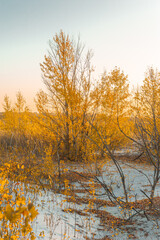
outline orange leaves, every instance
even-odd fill
[[[0,171],[0,179],[2,184],[0,186],[0,194],[1,198],[0,205],[0,238],[5,239],[9,239],[11,235],[12,236],[11,240],[12,239],[18,240],[19,239],[23,236],[27,238],[28,239],[35,239],[35,235],[32,231],[31,224],[33,220],[34,220],[38,213],[37,209],[36,211],[34,204],[29,201],[31,200],[26,200],[24,193],[24,187],[23,183],[14,184],[13,181],[11,184],[6,178],[8,173],[3,168],[3,171]],[[6,163],[6,167],[11,167],[11,163],[7,164]]]

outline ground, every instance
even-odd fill
[[[37,236],[37,239],[43,239],[39,234],[40,232],[44,231],[45,237],[44,239],[67,239],[80,240],[86,239],[91,240],[96,239],[100,240],[111,239],[123,240],[132,239],[150,239],[155,240],[160,239],[160,232],[159,228],[160,224],[159,218],[160,214],[160,199],[159,195],[160,191],[160,186],[158,183],[155,193],[154,204],[152,209],[150,209],[150,200],[142,193],[145,192],[148,196],[150,192],[150,185],[145,175],[147,175],[152,182],[153,172],[152,167],[142,163],[136,163],[125,161],[121,159],[120,164],[123,169],[126,178],[127,190],[129,197],[129,203],[121,206],[117,203],[116,205],[109,200],[104,189],[99,182],[94,182],[95,170],[94,164],[88,165],[88,166],[81,164],[70,164],[67,168],[68,170],[60,177],[64,180],[60,191],[55,192],[55,185],[51,190],[42,191],[36,197],[35,202],[39,212],[37,219],[33,225],[33,229]],[[123,201],[124,199],[122,184],[114,164],[108,160],[102,164],[102,171],[98,175],[98,179],[107,184],[119,199]],[[137,166],[140,171],[136,170]],[[128,166],[132,164],[132,168]]]

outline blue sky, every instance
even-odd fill
[[[33,99],[37,91],[43,87],[39,63],[43,61],[44,54],[47,54],[48,42],[61,29],[76,40],[79,34],[87,49],[92,49],[94,53],[93,64],[95,67],[95,77],[100,76],[105,68],[108,72],[116,66],[120,67],[128,77],[131,84],[141,84],[144,78],[144,73],[150,65],[160,70],[160,0],[62,0],[0,0],[0,81],[1,85],[0,90],[0,110],[2,110],[2,102],[5,94],[9,95],[14,102],[17,90],[21,90],[29,105],[33,106]]]

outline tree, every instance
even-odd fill
[[[16,96],[16,102],[14,107],[12,107],[11,102],[8,96],[6,95],[4,98],[3,109],[4,107],[3,121],[3,123],[2,127],[4,131],[3,143],[7,148],[12,146],[13,149],[13,145],[19,146],[26,145],[26,144],[27,143],[23,144],[24,138],[26,142],[27,128],[29,122],[28,115],[28,109],[24,98],[20,91],[19,91]]]
[[[139,102],[140,108],[141,109],[137,108],[137,113],[135,122],[138,135],[138,144],[140,145],[141,149],[144,153],[147,161],[152,165],[154,169],[153,179],[152,183],[150,180],[151,188],[150,199],[153,200],[155,189],[158,182],[160,178],[160,116],[159,118],[160,110],[160,72],[156,71],[152,68],[149,68],[147,72],[146,71],[146,76],[143,82],[140,93],[139,98]]]
[[[8,96],[6,95],[5,94],[3,106],[4,112],[3,124],[3,128],[6,132],[7,131],[11,132],[13,130],[14,124],[13,117],[13,113],[11,105],[11,102]]]
[[[123,134],[119,130],[117,122],[117,116],[124,128],[129,129],[130,122],[128,121],[129,115],[129,95],[130,97],[128,80],[127,76],[116,67],[107,75],[106,70],[103,74],[97,87],[94,92],[93,97],[95,101],[94,101],[98,109],[97,120],[97,127],[100,132],[110,148],[111,151],[114,151],[118,147],[120,147],[125,144],[126,140],[125,141]]]
[[[26,107],[26,102],[21,92],[19,90],[16,95],[15,112],[16,111],[19,113],[21,113],[29,109]]]
[[[6,94],[4,98],[3,108],[5,112],[7,112],[11,111],[11,102],[8,96]]]
[[[16,99],[15,106],[13,109],[15,125],[15,132],[19,138],[20,138],[26,134],[27,120],[28,107],[26,105],[26,101],[21,92],[19,90],[16,95]]]
[[[120,131],[130,140],[139,147],[140,151],[140,156],[144,155],[147,162],[152,165],[153,169],[153,174],[152,179],[147,175],[141,171],[147,179],[151,187],[151,191],[149,196],[142,190],[143,194],[149,198],[152,208],[155,189],[157,184],[160,178],[160,119],[159,115],[160,111],[160,72],[156,71],[152,68],[149,68],[147,72],[146,71],[146,76],[143,82],[143,84],[140,90],[135,92],[134,99],[135,99],[135,103],[133,108],[135,112],[135,131],[133,136],[130,136],[123,131],[119,124]]]
[[[126,204],[128,202],[128,195],[125,176],[122,168],[119,162],[114,154],[114,150],[118,147],[120,147],[126,143],[124,136],[120,131],[118,125],[117,119],[119,119],[122,124],[126,126],[126,118],[128,122],[129,115],[128,111],[129,95],[130,97],[129,90],[129,86],[127,76],[116,67],[110,74],[104,72],[100,81],[97,87],[94,91],[92,95],[93,101],[95,105],[95,108],[100,108],[97,112],[96,120],[93,122],[89,121],[93,132],[95,132],[94,137],[90,137],[91,141],[98,147],[101,152],[106,154],[113,162],[119,174],[120,180],[122,184]],[[117,201],[117,197],[112,190],[110,190],[107,183],[102,183],[97,177],[96,180],[102,185],[106,192],[110,200]]]
[[[84,146],[85,136],[87,129],[86,118],[90,105],[90,100],[91,78],[92,68],[90,63],[92,55],[89,50],[83,59],[83,52],[84,48],[81,46],[79,40],[76,46],[74,44],[66,34],[61,30],[60,33],[55,35],[49,45],[50,49],[48,56],[45,56],[44,63],[40,64],[44,83],[47,88],[47,92],[41,91],[37,94],[36,103],[38,110],[44,120],[43,122],[53,133],[55,141],[53,145],[57,145],[57,149],[61,148],[63,155],[68,159],[77,160],[82,154],[82,143]]]

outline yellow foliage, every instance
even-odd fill
[[[6,177],[7,173],[0,171],[0,179],[2,184],[0,186],[0,204],[1,202],[0,209],[0,239],[9,239],[16,240],[20,239],[21,236],[27,237],[27,239],[35,239],[34,233],[32,231],[31,225],[32,221],[37,217],[38,212],[35,208],[35,206],[31,202],[27,204],[26,200],[23,194],[23,184],[20,184],[19,189],[15,190],[16,196],[15,198],[13,192],[9,193],[8,189],[10,184]],[[6,165],[10,167],[10,164]],[[11,238],[8,237],[11,236]]]

